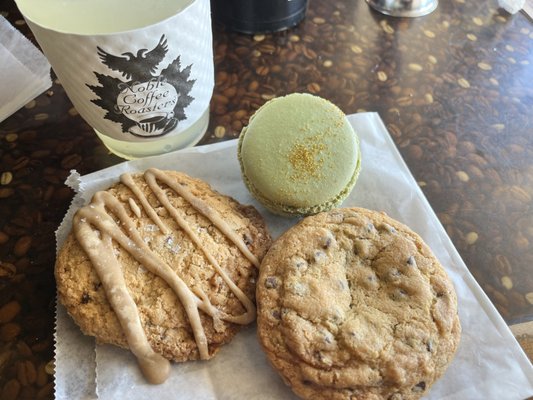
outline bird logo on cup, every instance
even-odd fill
[[[192,64],[181,70],[180,55],[175,59],[156,76],[156,70],[168,51],[168,46],[164,34],[152,50],[140,49],[137,53],[127,52],[120,55],[114,55],[97,46],[99,59],[111,70],[118,71],[123,79],[95,72],[99,85],[86,85],[99,97],[90,101],[106,111],[104,118],[121,124],[123,132],[142,137],[155,137],[164,135],[172,130],[177,126],[178,122],[186,119],[185,109],[194,99],[189,94],[196,80],[189,80]]]

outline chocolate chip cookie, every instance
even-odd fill
[[[55,269],[59,299],[85,334],[94,336],[99,341],[132,349],[148,379],[157,383],[165,380],[163,376],[152,376],[157,370],[168,368],[162,358],[177,361],[211,358],[221,346],[231,340],[240,327],[255,320],[255,285],[258,265],[270,244],[270,237],[263,219],[253,207],[241,205],[236,201],[213,190],[207,183],[178,172],[149,169],[143,173],[122,175],[119,182],[107,190],[95,194],[90,203],[78,210],[74,218],[72,231],[59,253]]]
[[[453,286],[444,269],[421,238],[409,228],[384,214],[360,208],[344,208],[307,217],[276,240],[263,260],[257,285],[258,323],[259,339],[271,363],[297,395],[307,399],[417,399],[427,393],[434,382],[443,374],[453,357],[460,339],[460,325],[457,312],[457,299]]]

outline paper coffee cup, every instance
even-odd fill
[[[60,8],[57,17],[46,16],[37,4],[66,4],[59,1],[43,2],[39,0],[17,0],[18,6],[74,106],[87,123],[93,127],[107,146],[117,154],[130,158],[161,153],[196,144],[207,128],[209,104],[214,86],[214,74],[210,9],[210,0],[160,0],[156,2],[121,1],[125,15],[116,14],[116,20],[131,18],[136,21],[125,25],[122,20],[117,26],[135,28],[113,33],[112,26],[98,26],[97,14],[93,16],[96,26],[70,27],[61,18],[79,18],[83,10],[75,10],[62,16]],[[153,15],[142,16],[149,11],[142,8],[168,7],[160,13],[163,19],[152,23]],[[95,12],[109,12],[107,7],[98,10],[98,0],[79,0],[71,3],[85,3],[85,10],[90,10],[94,3]]]

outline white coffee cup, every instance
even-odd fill
[[[112,152],[126,158],[135,158],[164,153],[196,144],[206,131],[209,119],[209,106],[214,84],[214,73],[210,8],[210,0],[160,0],[153,2],[142,0],[79,0],[73,1],[51,0],[16,0],[18,6],[43,51],[76,109]]]

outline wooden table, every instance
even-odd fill
[[[522,346],[531,353],[533,300],[533,22],[523,13],[511,15],[498,8],[496,1],[441,0],[438,9],[430,15],[415,19],[390,18],[370,10],[364,1],[344,0],[321,1],[310,0],[307,16],[297,28],[273,34],[244,35],[228,32],[221,25],[214,23],[216,85],[212,101],[210,125],[200,145],[236,138],[252,113],[268,99],[293,92],[309,92],[331,100],[345,112],[378,111],[404,158],[468,267],[508,323],[519,333]],[[0,399],[52,398],[53,331],[55,303],[54,263],[55,259],[54,231],[65,213],[73,194],[63,183],[71,168],[85,174],[123,161],[109,153],[77,113],[56,80],[53,87],[0,124]],[[29,38],[33,37],[11,0],[0,2],[0,12]]]

